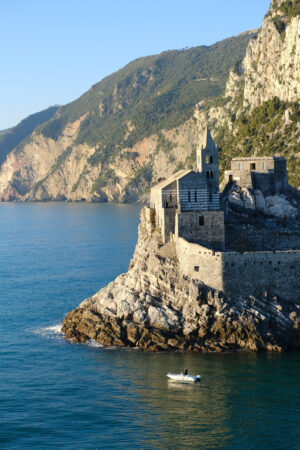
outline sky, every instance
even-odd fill
[[[159,53],[166,50],[212,44],[218,41],[251,29],[260,27],[264,16],[268,9],[271,0],[0,0],[0,131],[15,125],[21,120],[31,114],[56,104],[62,105],[74,100],[86,91],[94,84],[138,57]]]

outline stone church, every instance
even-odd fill
[[[150,206],[155,212],[155,223],[161,230],[163,242],[167,244],[172,233],[175,237],[182,237],[189,241],[220,250],[224,249],[224,213],[220,210],[219,193],[219,149],[214,142],[208,129],[206,128],[197,151],[196,170],[181,170],[166,180],[160,182],[151,188]]]

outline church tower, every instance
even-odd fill
[[[219,149],[214,142],[208,128],[206,128],[201,138],[200,144],[197,151],[197,170],[203,174],[203,176],[206,180],[207,184],[208,206],[210,210],[219,209]]]

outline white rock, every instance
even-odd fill
[[[244,206],[244,204],[240,194],[238,192],[234,191],[230,193],[228,199],[229,203],[235,205],[239,206],[243,208]]]
[[[150,325],[154,326],[158,328],[169,328],[167,320],[164,314],[162,309],[158,307],[155,307],[151,305],[148,310],[148,316],[150,324]]]
[[[277,195],[273,195],[275,196],[270,196],[266,197],[266,207],[268,211],[269,211],[271,215],[279,218],[288,217],[296,217],[297,213],[297,209],[290,205],[287,199],[283,196]]]
[[[119,318],[126,319],[132,312],[132,310],[130,305],[126,300],[122,300],[117,303],[117,315]]]
[[[243,202],[245,208],[248,209],[254,210],[255,208],[255,198],[247,188],[243,188],[242,190],[242,194]]]
[[[255,199],[255,203],[256,209],[261,210],[259,211],[264,211],[266,207],[266,202],[264,197],[261,191],[259,190],[255,190],[254,193]]]

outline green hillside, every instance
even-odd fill
[[[221,163],[222,169],[230,167],[230,161],[233,157],[240,156],[265,156],[280,155],[286,157],[288,164],[289,183],[296,187],[300,187],[300,168],[299,151],[300,133],[298,125],[300,121],[300,107],[299,102],[284,102],[275,97],[274,98],[253,109],[251,113],[245,112],[234,122],[232,131],[228,126],[218,127],[216,139],[217,144],[222,147],[221,158]]]
[[[131,147],[138,141],[162,129],[170,129],[186,121],[192,114],[196,103],[203,99],[217,96],[223,91],[230,69],[235,62],[243,58],[249,41],[253,34],[245,34],[224,40],[211,46],[202,46],[183,50],[167,51],[157,55],[137,59],[118,71],[95,85],[87,92],[77,100],[61,108],[52,120],[40,127],[40,132],[46,137],[58,139],[67,123],[75,120],[86,114],[80,128],[76,143],[86,143],[98,146],[96,151],[89,161],[92,165],[97,165],[101,162],[112,160],[117,153],[119,148]]]
[[[7,154],[22,141],[32,133],[35,128],[39,125],[44,123],[51,119],[59,108],[58,106],[52,106],[40,112],[31,115],[24,119],[16,126],[6,130],[0,131],[0,165],[5,159]]]

